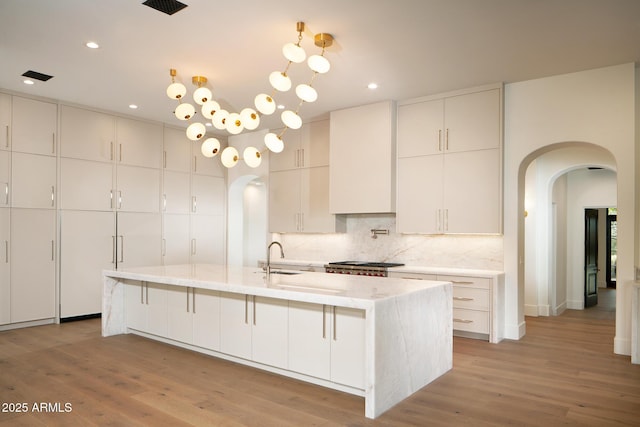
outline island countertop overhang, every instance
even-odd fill
[[[188,287],[315,303],[363,309],[372,308],[376,302],[447,285],[451,286],[449,282],[437,281],[419,281],[408,279],[376,277],[369,277],[329,274],[317,272],[296,272],[296,274],[271,274],[267,276],[263,270],[258,268],[205,264],[184,264],[180,265],[140,267],[121,270],[103,270],[103,276],[113,278],[158,283],[182,287]]]

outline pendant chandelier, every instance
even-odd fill
[[[325,33],[315,34],[313,43],[321,49],[321,53],[313,55],[308,58],[305,51],[300,45],[305,27],[304,22],[297,22],[298,39],[296,43],[286,43],[281,50],[288,61],[283,71],[274,71],[268,76],[272,89],[271,94],[261,93],[254,98],[255,109],[248,107],[236,112],[230,112],[224,109],[214,100],[211,90],[204,86],[208,82],[205,76],[192,76],[192,83],[197,87],[193,93],[193,99],[200,109],[202,118],[210,121],[217,130],[225,130],[232,135],[236,135],[245,130],[255,130],[260,124],[260,116],[273,114],[276,109],[275,96],[277,92],[288,92],[292,86],[292,81],[287,73],[293,63],[303,63],[307,58],[307,63],[312,72],[309,83],[296,85],[295,92],[300,101],[295,110],[285,110],[280,115],[285,128],[278,134],[270,132],[265,135],[264,142],[267,149],[275,153],[281,152],[284,147],[283,136],[287,129],[299,129],[302,125],[302,120],[298,114],[301,104],[313,102],[318,98],[317,91],[312,87],[317,74],[323,74],[329,71],[331,65],[324,55],[325,49],[333,43],[332,35]],[[221,145],[218,139],[213,137],[206,138],[206,128],[204,124],[193,120],[197,113],[194,105],[183,101],[187,91],[185,86],[175,80],[177,73],[175,69],[170,69],[171,82],[166,91],[168,97],[179,102],[173,114],[180,120],[190,122],[186,130],[187,137],[193,141],[202,141],[201,150],[205,157],[214,157],[219,153]],[[222,164],[228,168],[235,166],[242,157],[235,147],[230,146],[221,151],[220,157]],[[254,147],[248,147],[244,150],[242,158],[248,166],[255,168],[261,164],[262,152]]]

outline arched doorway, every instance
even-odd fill
[[[616,205],[616,194],[617,180],[615,160],[607,150],[592,144],[582,143],[561,143],[540,149],[526,159],[524,183],[524,261],[522,265],[524,281],[524,313],[529,316],[545,316],[561,314],[565,309],[584,309],[584,259],[585,255],[584,208],[602,208]]]

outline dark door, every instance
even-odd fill
[[[606,273],[607,287],[612,288],[616,288],[617,264],[617,215],[608,214],[607,219],[607,254]]]
[[[597,274],[598,270],[597,266],[598,250],[597,230],[598,218],[598,210],[594,209],[585,209],[585,308],[597,305]]]

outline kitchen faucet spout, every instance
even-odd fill
[[[280,242],[276,241],[273,241],[268,245],[267,252],[266,272],[268,276],[271,272],[270,259],[271,246],[275,245],[279,246],[280,250],[280,257],[283,258],[285,257],[284,253],[283,248]]]

